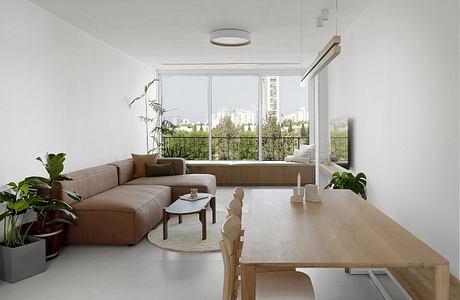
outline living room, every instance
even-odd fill
[[[2,106],[0,116],[3,138],[0,174],[2,202],[8,198],[11,205],[1,204],[0,240],[7,253],[34,243],[22,239],[29,223],[37,219],[37,204],[45,197],[37,191],[60,181],[69,194],[56,196],[55,203],[68,218],[53,253],[49,252],[49,238],[37,243],[48,252],[41,254],[40,273],[20,276],[16,273],[0,282],[0,299],[126,299],[233,299],[263,299],[265,295],[287,299],[297,290],[281,279],[284,272],[303,279],[303,299],[458,299],[460,271],[460,125],[459,108],[460,30],[458,1],[309,0],[289,1],[137,1],[3,0],[0,11],[0,99]],[[243,229],[237,266],[225,264],[225,228],[233,223],[235,210]],[[32,262],[24,258],[17,263],[0,252],[0,272],[16,266],[22,273],[32,269]],[[228,280],[227,269],[235,267],[240,275]],[[241,284],[239,291],[228,294],[227,284]],[[262,284],[273,274],[278,284]],[[184,202],[196,192],[199,200]],[[23,183],[22,188],[7,183]],[[28,202],[31,207],[15,206]]]

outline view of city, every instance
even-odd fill
[[[202,76],[170,76],[163,79],[162,86],[164,106],[169,110],[164,116],[177,127],[173,135],[163,136],[163,155],[171,157],[182,157],[189,160],[255,160],[259,160],[259,133],[258,76],[212,76],[212,110],[210,123],[208,111],[208,77]],[[261,156],[263,160],[282,160],[302,144],[308,144],[309,140],[307,103],[306,90],[300,87],[298,76],[262,76],[261,135],[262,143]],[[209,129],[212,137],[209,148]],[[189,105],[192,101],[196,105]],[[211,147],[211,156],[208,154]]]

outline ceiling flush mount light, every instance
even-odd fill
[[[221,29],[210,32],[210,42],[215,45],[219,46],[228,47],[234,47],[245,46],[251,43],[250,37],[250,33],[248,31],[237,29]]]

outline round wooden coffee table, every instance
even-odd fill
[[[199,193],[199,196],[205,196],[207,197],[199,200],[185,200],[180,198],[173,202],[170,206],[163,208],[163,238],[165,241],[168,237],[168,222],[172,214],[173,215],[177,215],[179,219],[179,223],[182,223],[182,215],[197,214],[199,215],[199,219],[202,224],[202,240],[205,240],[207,237],[206,230],[206,209],[208,205],[211,207],[212,213],[212,223],[216,223],[216,200],[214,195],[207,193]]]

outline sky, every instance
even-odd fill
[[[167,116],[177,116],[188,119],[192,122],[203,121],[207,120],[208,106],[208,76],[163,76],[163,105],[166,109],[171,111],[166,113]],[[258,86],[258,76],[213,76],[212,85],[213,113],[225,108],[230,109],[241,108],[257,112]],[[281,76],[280,81],[280,99],[281,113],[285,115],[293,112],[297,110],[302,106],[307,107],[307,92],[306,88],[300,86],[300,76]]]

